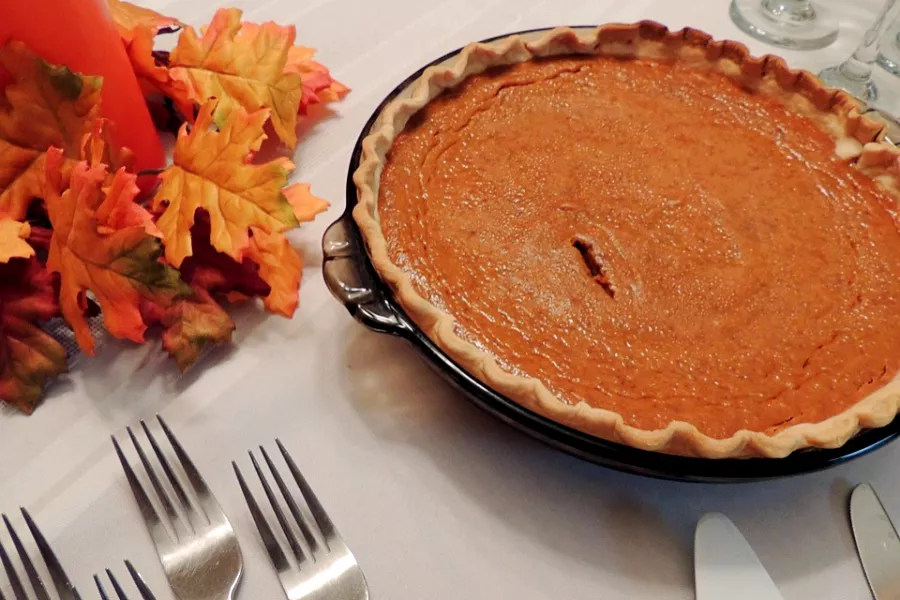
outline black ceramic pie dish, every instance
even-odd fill
[[[900,436],[900,419],[896,419],[888,426],[859,433],[840,448],[801,450],[781,459],[707,459],[674,456],[636,449],[604,440],[562,425],[527,409],[490,388],[459,366],[429,339],[405,313],[393,296],[391,289],[381,280],[371,265],[363,240],[351,214],[357,202],[357,191],[352,177],[359,164],[362,143],[386,104],[405,91],[428,67],[452,59],[461,49],[445,55],[424,66],[401,83],[382,101],[361,132],[351,156],[346,185],[346,207],[343,215],[327,229],[323,239],[323,274],[329,290],[348,310],[355,319],[374,331],[395,335],[407,339],[443,377],[463,391],[472,402],[511,425],[548,444],[586,460],[621,471],[648,476],[684,481],[730,483],[755,481],[790,476],[824,469],[849,461],[883,446]],[[546,30],[519,32],[532,35]]]

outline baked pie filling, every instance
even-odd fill
[[[683,420],[711,438],[726,438],[743,429],[771,434],[798,423],[815,423],[841,413],[894,378],[900,368],[900,235],[887,192],[835,152],[835,141],[821,126],[769,95],[755,92],[721,73],[673,61],[605,56],[562,56],[489,69],[444,92],[413,115],[391,145],[380,180],[377,208],[390,259],[409,276],[418,294],[456,319],[456,334],[491,355],[508,372],[539,380],[564,403],[583,403],[621,414],[626,425],[654,431]]]

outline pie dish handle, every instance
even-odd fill
[[[332,295],[340,301],[357,321],[376,331],[405,337],[413,333],[412,329],[403,317],[391,304],[385,294],[380,281],[372,269],[355,223],[349,214],[345,214],[326,229],[322,242],[323,254],[323,275],[327,286]]]

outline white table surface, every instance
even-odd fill
[[[326,226],[341,213],[348,158],[358,132],[381,98],[418,66],[469,41],[524,28],[654,18],[674,28],[689,25],[747,43],[755,53],[778,52],[741,34],[728,18],[726,0],[543,0],[228,0],[246,10],[246,18],[297,24],[300,42],[319,49],[319,58],[354,91],[305,137],[298,154],[296,179],[311,182],[315,193],[332,200],[332,208],[292,238],[307,253],[300,309],[291,321],[248,309],[238,312],[237,346],[217,351],[184,378],[153,342],[145,347],[113,342],[104,344],[96,358],[81,360],[32,417],[0,414],[0,508],[22,526],[16,507],[29,506],[86,598],[93,597],[89,575],[131,557],[164,600],[171,595],[108,438],[128,425],[161,412],[180,436],[239,532],[247,570],[239,598],[254,600],[283,597],[239,493],[229,463],[234,458],[249,468],[245,450],[280,437],[294,454],[364,568],[375,600],[693,598],[692,535],[701,513],[721,510],[742,529],[787,599],[870,599],[854,548],[847,517],[848,491],[859,481],[873,481],[889,511],[900,516],[900,443],[832,471],[768,483],[718,486],[654,481],[593,466],[541,445],[483,413],[438,379],[404,342],[363,329],[329,295],[321,279],[319,239]],[[844,27],[838,43],[819,52],[779,52],[794,66],[816,69],[846,57],[875,13],[880,0],[822,0],[842,11]],[[218,3],[207,0],[140,0],[144,4],[198,25],[207,21]]]

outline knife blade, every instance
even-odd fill
[[[895,528],[873,488],[867,484],[861,484],[852,491],[850,503],[850,514],[852,530],[863,569],[872,592],[876,600],[900,600],[900,539]]]
[[[695,536],[695,574],[696,600],[784,600],[777,587],[747,541],[735,525],[724,515],[717,513],[709,513],[702,517],[697,526]]]

